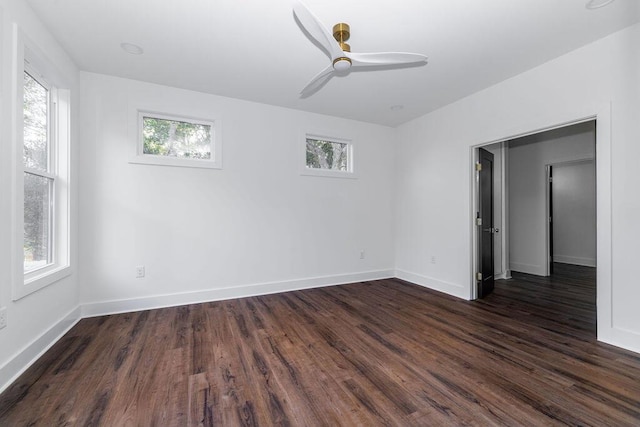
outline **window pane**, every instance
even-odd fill
[[[306,138],[306,166],[309,168],[334,170],[343,171],[348,171],[348,143],[343,143]]]
[[[51,232],[52,220],[51,204],[53,188],[53,180],[45,177],[25,172],[24,175],[24,271],[27,272],[45,266],[52,262]]]
[[[24,135],[23,158],[25,167],[44,171],[48,171],[48,156],[49,152],[48,141],[48,90],[26,72],[24,74]]]
[[[194,159],[202,159],[207,160],[211,159],[211,126],[207,125],[150,117],[143,117],[143,154],[147,154],[171,157]]]

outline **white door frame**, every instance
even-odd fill
[[[477,149],[484,146],[588,121],[596,120],[596,163],[597,237],[597,338],[602,341],[611,342],[615,339],[614,334],[612,316],[612,212],[611,189],[611,107],[610,103],[581,108],[581,110],[561,117],[549,117],[545,120],[532,120],[533,125],[529,127],[530,131],[518,132],[500,138],[475,145],[470,147],[470,202],[469,222],[471,229],[471,243],[470,247],[471,267],[469,286],[472,300],[477,298],[475,275],[477,268],[477,239],[475,223],[475,214],[478,204],[478,184],[475,171],[475,163],[477,159]]]

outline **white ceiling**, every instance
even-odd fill
[[[520,73],[639,21],[640,9],[638,0],[618,0],[606,7],[595,10],[585,9],[586,0],[308,0],[304,3],[328,27],[341,21],[351,24],[351,48],[355,52],[396,51],[421,53],[429,56],[429,63],[422,67],[377,71],[358,71],[344,77],[335,77],[309,98],[300,98],[299,92],[313,76],[328,65],[329,58],[305,36],[294,19],[291,0],[27,0],[37,14],[82,70],[135,79],[263,103],[393,126],[403,123]],[[127,54],[119,47],[123,41],[143,46],[144,54],[139,56]]]

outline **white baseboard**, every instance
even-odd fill
[[[510,271],[515,271],[530,274],[541,276],[547,276],[546,267],[547,266],[533,265],[523,263],[511,262],[510,265]]]
[[[47,330],[20,351],[0,368],[0,394],[7,388],[23,373],[60,339],[66,333],[81,319],[81,308],[77,306]]]
[[[471,298],[469,286],[467,286],[445,282],[437,279],[401,270],[395,270],[395,277],[419,285],[463,299],[470,300]]]
[[[214,301],[247,297],[320,287],[345,284],[364,281],[393,278],[394,270],[382,270],[293,280],[276,282],[272,282],[233,287],[172,294],[103,302],[82,303],[82,317],[90,317],[168,307]]]
[[[506,270],[506,271],[496,274],[495,277],[496,280],[507,280],[512,278],[511,274],[511,270]]]
[[[621,328],[615,327],[616,326],[610,328],[606,326],[602,327],[599,324],[598,331],[598,340],[608,344],[638,353],[640,353],[640,333]]]
[[[596,267],[596,258],[591,258],[575,257],[563,255],[555,255],[554,253],[553,260],[555,262],[569,264],[583,266],[592,267]]]

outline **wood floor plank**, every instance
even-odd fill
[[[208,426],[465,425],[577,425],[640,425],[640,355],[596,342],[595,269],[557,264],[554,275],[547,278],[515,273],[512,280],[497,281],[495,292],[483,300],[467,302],[396,279],[382,280],[262,296],[83,319],[0,396],[0,425]]]

